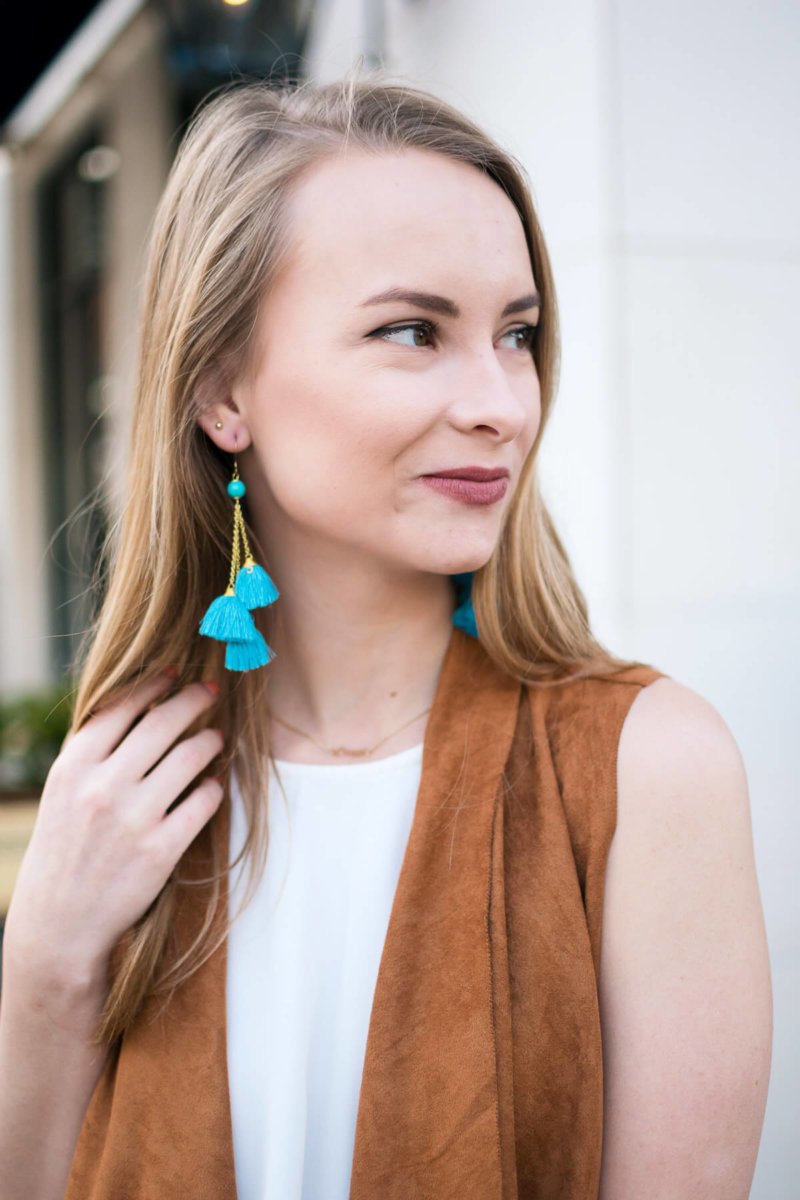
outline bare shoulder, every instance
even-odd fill
[[[696,738],[712,739],[741,763],[741,756],[730,729],[716,708],[703,696],[671,677],[664,676],[641,688],[629,711],[623,728],[630,731],[633,726],[639,734],[648,734],[657,744],[661,736],[670,734],[670,730],[664,728],[664,720],[685,734],[693,732]]]
[[[703,823],[727,813],[729,817],[738,812],[740,837],[746,832],[749,843],[749,794],[745,767],[738,745],[724,719],[708,700],[672,678],[663,677],[642,688],[630,707],[622,729],[618,751],[618,825],[625,835],[630,824],[641,820],[649,825],[651,833],[666,832],[677,821]]]
[[[726,722],[710,702],[691,689],[666,676],[641,689],[626,715],[619,742],[617,761],[617,824],[607,868],[603,926],[610,939],[622,915],[613,906],[620,891],[634,888],[650,907],[646,910],[651,921],[658,919],[672,940],[660,948],[662,955],[680,951],[671,923],[684,906],[697,920],[692,936],[710,941],[719,933],[713,919],[725,920],[725,903],[739,911],[746,900],[754,916],[761,916],[756,878],[748,782],[741,752]]]
[[[739,747],[723,718],[709,701],[671,678],[662,678],[641,689],[625,718],[619,744],[617,766],[618,819],[606,870],[599,985],[604,1054],[605,1116],[601,1200],[680,1195],[686,1199],[743,1200],[748,1196],[762,1126],[771,1051],[771,994],[767,948],[754,858],[747,777]]]

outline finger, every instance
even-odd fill
[[[219,808],[224,793],[220,780],[210,777],[205,779],[163,820],[159,831],[163,853],[169,861],[170,869],[174,866],[200,831]]]
[[[69,745],[70,757],[78,757],[84,761],[99,762],[107,758],[123,738],[132,725],[151,704],[164,696],[175,684],[174,678],[162,672],[136,682],[121,695],[106,703],[89,717],[77,732],[65,742],[64,749]]]
[[[144,779],[139,786],[139,804],[152,817],[163,817],[169,806],[213,760],[223,748],[224,740],[222,733],[217,729],[205,729],[191,737],[178,742]]]
[[[109,762],[125,779],[141,779],[152,769],[193,722],[216,702],[216,694],[203,683],[193,683],[151,708],[125,737],[111,756]]]

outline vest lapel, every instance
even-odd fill
[[[445,659],[425,737],[421,780],[414,818],[393,904],[374,995],[358,1109],[350,1200],[406,1200],[409,1196],[442,1200],[502,1200],[515,1195],[512,1081],[509,1068],[510,1024],[502,884],[502,775],[517,721],[521,685],[499,671],[476,640],[455,628]],[[501,1086],[498,1081],[498,1060],[504,1066]]]

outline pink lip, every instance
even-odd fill
[[[455,476],[433,475],[420,476],[424,483],[442,493],[468,504],[487,505],[497,502],[505,495],[508,485],[507,476],[480,481]]]
[[[502,467],[490,468],[479,466],[466,466],[458,468],[447,469],[431,473],[423,477],[457,478],[483,482],[510,476],[508,468]]]

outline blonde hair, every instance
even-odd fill
[[[292,244],[289,208],[293,186],[307,166],[350,146],[380,155],[414,147],[431,149],[482,170],[505,191],[520,215],[542,304],[534,355],[541,386],[541,425],[511,502],[492,558],[474,575],[473,600],[480,640],[499,668],[521,680],[536,681],[616,671],[632,664],[612,657],[591,634],[585,601],[539,491],[536,456],[555,396],[559,357],[557,306],[550,264],[523,166],[467,118],[434,94],[376,74],[357,79],[357,67],[342,80],[324,85],[253,82],[228,86],[211,95],[196,113],[181,143],[153,223],[142,300],[126,505],[106,552],[107,593],[84,650],[73,725],[76,730],[99,705],[132,683],[174,663],[184,684],[213,673],[223,686],[214,716],[230,749],[219,768],[229,797],[231,770],[235,771],[250,825],[243,851],[254,886],[267,852],[266,789],[269,745],[262,713],[268,669],[238,674],[222,669],[223,647],[197,635],[199,622],[210,600],[209,581],[218,578],[230,552],[231,511],[226,489],[231,464],[198,426],[198,413],[250,368],[259,304]],[[216,921],[222,881],[231,865],[209,838],[209,875],[203,880],[181,878],[181,862],[155,901],[119,944],[112,959],[112,987],[95,1037],[109,1043],[128,1029],[148,996],[168,996],[219,947],[230,925]],[[205,920],[178,954],[171,925],[181,889],[202,883],[206,890]],[[269,641],[270,609],[254,614]]]

